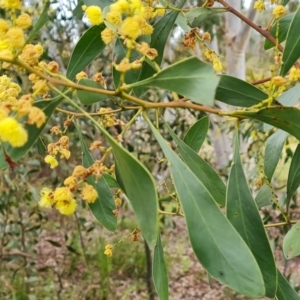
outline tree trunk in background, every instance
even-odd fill
[[[225,37],[226,53],[226,74],[245,80],[246,74],[246,69],[245,52],[249,39],[251,28],[231,13],[225,13],[226,31]],[[217,116],[211,116],[210,118],[212,125],[212,142],[214,146],[216,154],[216,163],[218,168],[222,168],[227,166],[233,153],[231,142],[227,133],[222,133],[218,124],[222,120]],[[227,3],[237,10],[241,12],[241,0],[228,0]],[[256,11],[253,8],[253,1],[249,9],[247,17],[253,21],[256,15]],[[218,46],[216,38],[214,38],[210,46],[214,50],[218,53]],[[221,109],[227,110],[227,105],[221,102],[217,102]],[[246,145],[241,142],[241,147],[242,151],[245,151]]]

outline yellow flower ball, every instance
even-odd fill
[[[41,198],[39,202],[38,201],[39,206],[47,208],[53,207],[51,206],[54,204],[52,190],[48,188],[43,188],[40,192],[40,194]]]
[[[4,0],[4,7],[7,9],[16,9],[20,10],[22,5],[22,1],[20,0]]]
[[[23,47],[25,43],[25,39],[23,30],[21,28],[17,27],[12,27],[7,31],[6,35],[9,41],[13,47],[19,48]]]
[[[103,18],[101,8],[97,6],[93,5],[86,8],[85,12],[89,21],[92,25],[98,25],[102,23],[103,23]]]
[[[128,13],[129,7],[129,2],[128,4],[127,0],[118,0],[118,1],[110,5],[110,11],[116,11],[122,13]]]
[[[117,11],[112,11],[107,13],[105,18],[107,22],[108,22],[113,25],[117,27],[121,24],[122,20],[121,13]]]
[[[47,155],[44,160],[47,164],[49,164],[51,169],[53,169],[57,167],[58,166],[58,162],[55,157],[51,155]]]
[[[224,69],[223,68],[221,61],[219,59],[215,59],[213,62],[213,67],[216,72],[220,72]]]
[[[272,14],[276,17],[275,18],[279,19],[280,18],[284,15],[285,15],[286,11],[286,8],[282,5],[277,5],[273,10]]]
[[[259,12],[263,11],[264,9],[265,11],[265,5],[264,1],[260,0],[256,0],[258,1],[255,1],[253,8]]]
[[[7,21],[3,19],[0,19],[0,38],[3,38],[8,30],[9,29],[9,25]]]
[[[83,199],[89,203],[94,203],[98,197],[98,193],[92,185],[86,185],[82,190],[81,195]]]
[[[105,28],[101,33],[101,37],[103,41],[106,45],[111,43],[114,39],[116,35],[116,32],[115,32],[109,28]]]
[[[135,40],[139,37],[142,33],[139,22],[132,17],[129,17],[125,19],[119,31],[121,32],[119,33],[125,37],[125,38],[129,38]]]
[[[30,15],[29,15],[25,13],[21,14],[16,20],[16,25],[21,28],[23,29],[27,29],[27,28],[31,27],[32,23],[32,19],[31,19]]]
[[[9,117],[0,121],[0,138],[2,141],[10,143],[12,147],[20,147],[24,145],[27,141],[28,140],[28,136],[27,131],[23,128],[22,124],[18,123],[15,118]]]

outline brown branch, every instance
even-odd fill
[[[266,77],[268,78],[265,78],[255,81],[250,84],[254,85],[257,85],[267,82],[271,80],[271,77]]]

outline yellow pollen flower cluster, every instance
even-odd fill
[[[273,10],[272,14],[273,14],[276,19],[278,19],[282,17],[284,14],[285,16],[286,10],[286,8],[282,5],[277,5]]]
[[[105,247],[105,249],[104,254],[108,256],[109,257],[113,256],[112,255],[112,251],[113,245],[111,244],[107,244]]]
[[[51,189],[47,188],[43,188],[40,193],[41,198],[40,199],[39,204],[41,207],[48,208],[55,207],[60,213],[65,215],[69,215],[75,212],[77,205],[72,193],[69,188],[65,187],[58,187],[60,188],[56,188],[53,192]]]
[[[290,71],[288,77],[290,81],[299,81],[300,79],[300,69],[297,68],[293,66]]]
[[[100,7],[95,5],[91,5],[93,6],[87,6],[89,7],[83,6],[83,10],[84,10],[89,21],[92,25],[98,25],[104,22],[103,21],[102,11]]]
[[[63,158],[69,159],[71,154],[69,150],[69,138],[66,136],[62,136],[56,143],[52,143],[48,144],[47,151],[48,149],[48,154],[44,159],[46,163],[50,165],[50,168],[54,169],[54,168],[58,166],[58,163],[56,159],[56,155],[60,154],[62,159]]]
[[[218,57],[218,56],[213,50],[209,49],[207,49],[204,53],[204,57],[206,58],[213,63],[213,67],[216,72],[221,72],[223,70],[223,66],[221,62]]]
[[[0,137],[1,141],[11,143],[9,144],[13,147],[20,147],[24,145],[27,141],[28,140],[28,136],[27,132],[22,125],[22,124],[18,123],[16,119],[11,117],[7,117],[0,121]]]
[[[1,0],[0,5],[0,7],[7,9],[12,9],[17,10],[15,9],[19,10],[21,9],[22,1],[20,0]]]
[[[90,203],[94,203],[98,197],[98,194],[94,187],[92,185],[88,185],[88,184],[82,189],[81,194],[82,198],[87,202]]]
[[[31,19],[30,15],[29,15],[25,13],[24,13],[20,15],[19,15],[17,19],[16,20],[16,25],[21,28],[24,29],[29,29],[27,28],[31,27],[32,23],[32,19]]]
[[[253,8],[259,12],[260,12],[266,9],[265,4],[263,0],[259,0],[255,1]]]

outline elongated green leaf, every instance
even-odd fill
[[[211,9],[211,8],[198,7],[191,10],[186,14],[186,18],[189,24],[191,24],[192,29],[193,28],[196,27],[200,27],[203,22],[210,17],[216,14],[217,14],[229,11],[228,10],[224,8],[215,8],[215,7]]]
[[[298,222],[290,229],[284,238],[283,243],[283,252],[286,259],[290,259],[296,256],[300,255],[300,222]]]
[[[110,188],[115,188],[120,189],[120,187],[118,183],[115,178],[114,178],[111,176],[107,174],[103,174],[103,176],[106,182]]]
[[[277,130],[276,132],[267,139],[265,151],[264,162],[264,171],[269,181],[271,181],[273,175],[281,155],[288,133],[282,130]]]
[[[90,64],[102,51],[106,46],[102,40],[100,35],[101,31],[105,29],[105,24],[94,26],[90,28],[85,32],[76,45],[71,56],[68,66],[67,71],[67,78],[71,80],[75,78],[76,74],[80,72]]]
[[[262,121],[263,122],[270,124],[287,132],[294,136],[300,140],[300,121],[299,123],[300,115],[300,110],[294,107],[289,107],[273,106],[271,107],[266,107],[259,110],[249,111],[239,111],[239,115],[245,116]]]
[[[298,59],[300,56],[300,37],[299,33],[300,23],[300,6],[298,6],[298,8],[295,13],[290,24],[287,35],[285,47],[283,53],[282,60],[283,62],[280,73],[281,76],[285,76],[289,70]]]
[[[276,299],[279,300],[299,300],[300,298],[300,297],[297,293],[291,286],[284,276],[278,271],[278,287],[276,295]]]
[[[249,107],[255,105],[264,100],[268,98],[268,95],[252,85],[244,81],[234,77],[226,75],[221,75],[220,81],[216,91],[215,99],[228,104],[236,106],[245,107]]]
[[[299,99],[300,97],[300,83],[299,83],[287,91],[280,95],[279,99],[278,97],[278,102],[279,102],[284,105],[289,106],[294,106]]]
[[[280,43],[286,40],[288,30],[293,17],[294,17],[294,13],[291,13],[284,16],[278,21],[279,23],[279,33],[278,37],[279,43]],[[266,50],[273,48],[275,45],[272,43],[267,39],[265,39],[264,48]],[[276,37],[277,25],[275,22],[270,31],[273,37]]]
[[[4,146],[8,155],[13,161],[17,161],[24,156],[35,143],[38,139],[41,133],[52,114],[58,104],[62,101],[62,97],[61,96],[51,99],[36,102],[34,105],[39,108],[42,109],[46,116],[46,120],[44,124],[39,128],[34,125],[24,125],[25,129],[28,133],[28,139],[25,145],[21,147],[15,148],[11,147],[8,143],[4,143]],[[7,163],[6,163],[3,151],[1,149],[0,154],[0,169],[4,169],[8,167]]]
[[[115,43],[114,50],[114,56],[116,60],[117,65],[122,59],[126,57],[127,50],[125,46],[124,47],[123,42],[124,41],[119,38],[117,38]],[[125,83],[129,84],[134,83],[137,81],[140,75],[141,69],[137,69],[139,70],[130,70],[126,72],[125,77]],[[113,77],[115,88],[118,88],[119,84],[120,76],[120,72],[116,71],[115,67],[114,69],[113,67]],[[132,51],[130,61],[138,60],[141,56],[137,51],[133,50]]]
[[[176,144],[179,152],[185,163],[196,176],[198,179],[208,191],[216,203],[218,203],[223,206],[225,205],[226,189],[225,185],[213,168],[196,153],[187,145],[179,139],[166,122],[165,123],[169,132]]]
[[[38,20],[34,26],[31,30],[28,37],[27,36],[26,43],[24,44],[29,44],[33,39],[36,35],[47,22],[49,20],[48,15],[48,13],[50,5],[50,1],[46,1],[42,12]]]
[[[259,209],[260,208],[272,204],[272,198],[273,200],[272,192],[269,186],[265,184],[265,185],[262,186],[257,195],[255,199],[255,201]]]
[[[192,149],[197,153],[200,149],[206,137],[208,131],[209,125],[209,119],[208,117],[204,117],[199,120],[189,129],[184,138],[184,142]]]
[[[103,176],[99,178],[95,178],[95,176],[89,176],[86,181],[96,189],[98,193],[98,197],[94,203],[90,203],[89,206],[96,220],[100,222],[105,228],[111,231],[115,231],[117,226],[117,219],[113,212],[116,208],[113,196],[105,179]],[[80,129],[76,125],[77,131],[81,145],[82,153],[82,163],[85,168],[90,167],[94,162],[94,161],[85,143],[82,135]]]
[[[184,32],[188,32],[193,29],[188,25],[187,24],[187,20],[185,14],[182,12],[180,12],[177,17],[176,22],[177,25],[181,27],[181,28]]]
[[[150,122],[149,124],[169,163],[175,188],[185,215],[190,240],[194,251],[198,259],[209,273],[218,280],[233,289],[243,294],[255,297],[260,297],[265,294],[265,290],[261,273],[255,260],[249,249],[233,227],[223,214],[206,188],[172,150],[163,138]]]
[[[199,60],[195,57],[190,57],[166,68],[156,74],[152,77],[128,86],[131,87],[135,87],[152,86],[173,91],[187,97],[196,102],[208,105],[213,105],[215,90],[216,89],[219,79],[210,65]]]
[[[233,162],[230,173],[227,188],[226,211],[227,217],[228,219],[246,242],[256,259],[262,273],[266,290],[266,296],[270,297],[274,297],[277,289],[277,271],[274,258],[258,209],[249,189],[243,169],[240,157],[239,134],[237,130],[234,141],[235,145]]]
[[[153,264],[153,268],[152,266],[153,271],[152,274],[154,285],[160,300],[167,300],[169,299],[168,286],[168,278],[167,269],[164,257],[163,249],[160,236],[159,234],[158,237],[157,243],[154,249]]]
[[[77,90],[77,94],[78,98],[82,104],[89,105],[107,99],[107,96],[102,94],[90,92],[90,91],[81,90]],[[85,78],[81,78],[78,83],[85,86],[90,87],[102,89],[104,88],[98,83],[90,79]]]
[[[163,58],[164,49],[171,31],[172,30],[177,17],[180,11],[174,11],[174,10],[164,16],[154,24],[153,28],[153,32],[151,36],[151,41],[150,48],[156,48],[158,55],[154,61],[160,66]],[[141,81],[152,76],[156,71],[151,65],[146,62],[144,62],[139,76],[138,81]],[[144,88],[138,88],[138,87],[133,90],[138,97],[148,90]],[[180,9],[186,1],[182,1],[178,6]]]
[[[294,154],[292,160],[289,171],[287,185],[287,196],[286,200],[287,204],[288,205],[293,195],[296,191],[298,188],[300,184],[300,145],[299,143]]]
[[[139,226],[146,241],[150,248],[154,248],[157,241],[158,227],[158,198],[154,180],[152,176],[145,166],[139,162],[137,158],[135,157],[120,145],[118,143],[103,127],[100,127],[102,132],[105,136],[112,147],[116,163],[116,168],[118,172],[118,176],[121,180],[120,185],[129,199],[132,208],[134,212]]]

